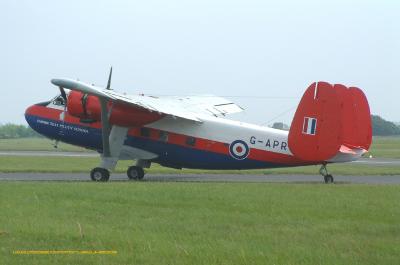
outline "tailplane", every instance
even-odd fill
[[[312,84],[305,92],[299,104],[292,122],[289,134],[288,144],[291,151],[296,157],[306,161],[349,161],[359,157],[369,149],[372,139],[372,131],[370,113],[368,102],[365,95],[359,88],[353,87],[347,88],[346,86],[338,84],[333,85],[325,82],[318,82]]]

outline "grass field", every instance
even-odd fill
[[[400,137],[374,137],[373,139],[373,143],[370,149],[369,153],[375,157],[388,158],[400,158]]]
[[[17,139],[0,139],[0,151],[67,151],[82,152],[86,152],[89,150],[79,147],[60,142],[57,149],[54,146],[54,141],[46,138],[21,138]]]
[[[7,264],[306,264],[398,264],[400,257],[400,186],[272,184],[227,183],[74,183],[20,182],[2,182],[0,186],[0,264]],[[12,255],[15,250],[117,250],[117,255]]]

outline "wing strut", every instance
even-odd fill
[[[101,114],[102,134],[103,154],[104,157],[109,157],[111,156],[110,149],[109,137],[111,130],[111,129],[108,118],[107,102],[106,98],[98,97],[100,102],[101,108]]]

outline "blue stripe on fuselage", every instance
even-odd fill
[[[283,167],[288,165],[285,165],[247,159],[241,160],[237,160],[226,154],[216,153],[159,141],[148,139],[141,137],[128,136],[124,143],[125,145],[145,150],[157,154],[158,158],[152,160],[163,165],[176,167],[206,169],[245,169]],[[29,125],[37,132],[49,138],[59,140],[71,144],[95,150],[102,151],[102,147],[101,130],[89,127],[47,119],[31,115],[26,115],[26,119]]]
[[[30,127],[39,133],[49,138],[62,141],[68,143],[91,149],[98,150],[102,150],[101,130],[94,128],[67,123],[58,120],[54,120],[42,118],[37,116],[29,115],[24,115]]]

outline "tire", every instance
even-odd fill
[[[334,182],[333,176],[329,174],[325,176],[324,175],[324,179],[325,183],[329,184]]]
[[[128,168],[127,173],[128,178],[132,180],[142,180],[144,176],[144,172],[143,168],[136,166],[132,166]]]
[[[92,170],[90,174],[92,180],[98,182],[105,182],[109,180],[110,174],[108,170],[106,169],[97,167]]]

